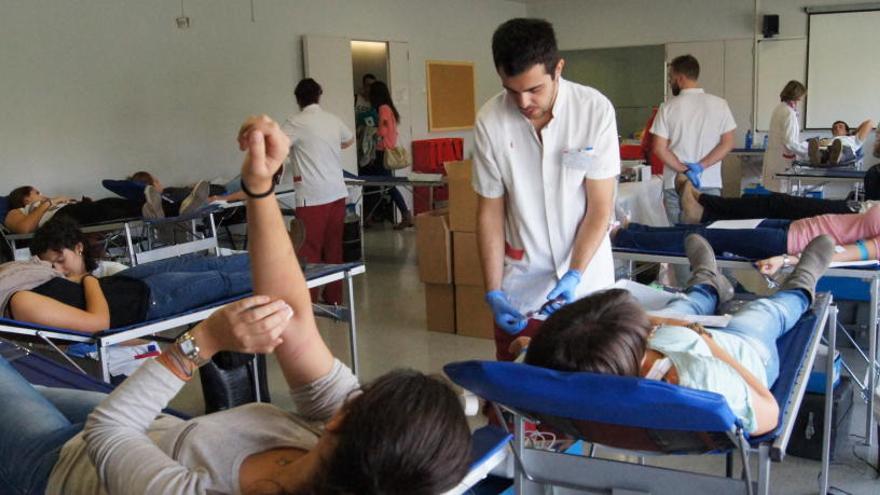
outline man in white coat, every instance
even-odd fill
[[[677,173],[686,173],[696,188],[705,194],[720,195],[722,184],[721,161],[733,149],[736,124],[726,100],[707,93],[699,86],[700,65],[693,55],[683,55],[673,59],[669,64],[668,77],[673,96],[660,107],[651,129],[654,138],[654,151],[664,163],[663,185],[664,206],[670,223],[675,225],[680,219],[680,200],[674,188],[674,179]]]
[[[808,159],[808,143],[800,139],[799,132],[800,124],[797,109],[798,104],[806,93],[806,87],[798,81],[790,80],[780,93],[780,102],[773,110],[769,126],[768,137],[768,144],[763,157],[763,164],[762,183],[765,188],[774,192],[786,192],[787,183],[776,178],[776,174],[789,168],[794,159],[804,160]]]
[[[502,24],[495,32],[492,43],[494,61],[504,90],[484,104],[477,118],[473,187],[479,196],[477,233],[487,302],[494,313],[497,359],[508,360],[515,358],[509,351],[509,343],[518,335],[531,335],[540,324],[537,314],[550,314],[564,304],[614,284],[614,271],[608,232],[613,206],[613,198],[620,167],[615,111],[609,100],[594,89],[561,79],[564,63],[558,52],[553,28],[547,21],[535,19],[513,19]]]

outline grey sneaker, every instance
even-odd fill
[[[829,147],[828,164],[832,166],[840,163],[842,152],[842,143],[839,139],[835,139]]]
[[[822,162],[820,149],[819,144],[819,140],[814,138],[808,140],[808,154],[810,161],[811,165],[816,166],[820,165]]]
[[[179,214],[181,216],[185,216],[195,212],[204,207],[208,203],[207,199],[210,192],[210,184],[206,181],[198,181],[195,185],[192,191],[181,203]]]
[[[714,250],[705,238],[697,234],[690,234],[685,239],[685,249],[691,268],[691,276],[686,285],[689,287],[700,284],[709,285],[715,289],[718,297],[718,304],[722,304],[732,299],[734,294],[734,289],[726,277],[718,271]]]
[[[144,192],[146,201],[142,207],[142,217],[148,219],[161,219],[165,217],[162,205],[162,198],[160,192],[150,185],[146,185]]]
[[[811,302],[814,300],[816,284],[828,267],[834,254],[834,241],[828,235],[820,235],[812,240],[800,254],[800,258],[794,269],[788,276],[781,285],[780,290],[800,289],[807,292]]]

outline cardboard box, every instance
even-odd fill
[[[455,333],[455,307],[454,286],[449,284],[425,284],[426,327],[430,331],[449,333]]]
[[[491,310],[484,300],[484,291],[483,287],[465,286],[455,286],[456,332],[461,335],[489,339],[494,339],[494,323]]]
[[[470,286],[476,286],[483,287],[482,267],[477,244],[477,238],[475,233],[467,232],[453,232],[453,280],[455,285]]]
[[[457,232],[476,232],[476,221],[478,197],[471,184],[472,164],[471,160],[464,160],[445,163],[449,188],[449,197],[450,229]]]
[[[415,216],[417,254],[418,260],[420,281],[431,284],[452,284],[452,266],[453,268],[451,237],[447,210],[434,210]]]

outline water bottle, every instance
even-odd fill
[[[747,131],[745,138],[745,148],[747,149],[751,149],[753,144],[753,134],[751,129]]]
[[[763,140],[763,149],[765,149],[765,151],[768,147],[769,139],[769,134],[765,134]]]

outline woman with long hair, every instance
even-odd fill
[[[421,494],[440,494],[456,486],[468,470],[470,432],[459,400],[448,384],[414,371],[393,371],[362,387],[348,368],[332,355],[317,329],[306,282],[287,235],[273,189],[272,176],[288,154],[289,141],[275,122],[264,116],[248,119],[239,132],[239,146],[247,153],[241,172],[246,195],[254,296],[224,307],[167,347],[159,358],[150,359],[108,397],[72,392],[66,401],[30,385],[4,360],[0,358],[0,394],[6,399],[0,407],[0,452],[6,460],[0,480],[0,491],[18,493],[168,493]],[[220,351],[274,353],[296,404],[296,414],[268,404],[250,404],[185,421],[160,414],[200,366]]]
[[[36,188],[28,185],[14,188],[8,196],[9,210],[2,222],[13,232],[19,234],[31,233],[55,216],[66,216],[83,225],[138,217],[153,218],[145,204],[121,198],[105,198],[94,201],[86,199],[78,200],[65,196],[47,197]]]
[[[387,176],[393,176],[392,171],[384,167],[385,150],[398,146],[398,133],[397,126],[400,120],[400,115],[393,102],[387,85],[380,81],[374,81],[369,88],[369,95],[370,103],[377,112],[379,117],[375,158],[369,166],[364,168],[363,173],[368,175]],[[394,226],[397,230],[413,226],[412,216],[399,190],[395,187],[390,187],[390,193],[391,199],[401,214],[401,221]]]

